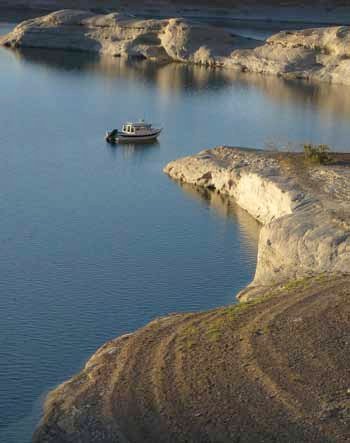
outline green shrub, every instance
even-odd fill
[[[304,153],[305,159],[313,163],[322,164],[326,164],[330,163],[331,159],[330,149],[328,145],[320,144],[321,145],[305,144],[304,147]]]

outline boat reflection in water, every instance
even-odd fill
[[[158,140],[152,140],[141,143],[136,143],[124,142],[120,144],[112,143],[106,143],[107,146],[113,158],[120,157],[124,160],[132,159],[134,161],[138,159],[142,161],[146,158],[153,155],[155,150],[160,148],[160,144]]]

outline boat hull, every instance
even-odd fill
[[[118,132],[116,133],[112,131],[106,135],[106,141],[110,142],[111,143],[121,143],[125,142],[130,143],[140,143],[157,139],[161,132],[161,129],[159,129],[150,134],[144,135],[129,135]]]

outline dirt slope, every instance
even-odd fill
[[[34,442],[223,442],[318,442],[350,442],[350,302],[350,277],[321,276],[316,279],[300,280],[266,294],[262,299],[204,313],[176,315],[155,321],[133,334],[110,342],[97,352],[80,374],[51,393],[46,405],[45,417],[34,438]]]

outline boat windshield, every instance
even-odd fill
[[[123,132],[130,133],[134,133],[142,131],[148,131],[152,130],[152,124],[144,123],[126,123],[128,124],[124,124],[122,127]]]

